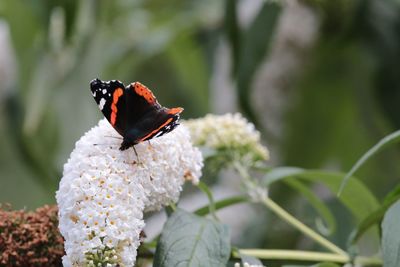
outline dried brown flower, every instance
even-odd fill
[[[61,262],[61,258],[64,254],[63,239],[59,233],[58,226],[57,206],[50,206],[46,205],[33,212],[23,211],[25,210],[11,211],[9,204],[0,206],[0,266],[11,266],[15,267],[20,266],[62,266]]]

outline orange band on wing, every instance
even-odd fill
[[[180,107],[175,107],[177,108],[172,108],[167,111],[168,114],[172,114],[173,115],[181,113],[184,109]]]
[[[173,119],[174,118],[170,118],[158,128],[155,130],[154,130],[145,136],[140,139],[139,138],[139,142],[146,140],[146,139],[156,133],[165,126],[169,124]]]
[[[117,106],[116,107],[119,97],[121,97],[123,94],[123,90],[120,88],[119,88],[115,90],[113,94],[113,101],[111,105],[111,111],[112,109],[111,118],[111,122],[112,126],[114,126],[116,122],[117,112],[118,111]]]
[[[150,104],[155,104],[157,101],[154,95],[151,90],[144,85],[139,82],[135,82],[131,84],[131,85],[135,92],[137,94],[141,96]]]

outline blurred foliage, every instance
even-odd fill
[[[284,145],[286,153],[285,160],[289,165],[299,165],[303,167],[332,167],[347,170],[364,151],[383,136],[399,128],[400,113],[396,111],[400,100],[400,77],[398,73],[398,62],[394,62],[400,52],[398,45],[400,36],[396,30],[400,25],[400,5],[394,1],[382,1],[368,0],[366,1],[319,1],[318,7],[323,19],[320,36],[316,44],[312,55],[306,65],[304,74],[297,85],[297,97],[288,116],[288,130]],[[379,196],[383,196],[399,177],[398,152],[392,150],[381,155],[380,159],[363,168],[360,175],[373,187]],[[381,179],[382,175],[388,179]]]
[[[271,3],[267,3],[263,5],[247,30],[241,30],[238,25],[237,18],[237,5],[238,1],[232,0],[227,0],[226,13],[226,33],[231,45],[233,63],[232,66],[232,75],[237,84],[238,103],[244,112],[261,131],[262,127],[257,117],[256,112],[252,108],[251,97],[252,82],[256,71],[265,58],[269,48],[281,9],[279,4]]]
[[[194,2],[176,1],[166,4],[161,1],[50,1],[31,2],[22,0],[4,0],[0,6],[0,17],[7,22],[16,56],[18,69],[18,77],[3,100],[0,130],[2,134],[2,164],[1,172],[2,192],[0,202],[9,201],[19,208],[27,205],[30,209],[49,202],[55,202],[52,198],[61,174],[63,164],[67,159],[75,141],[101,117],[88,92],[88,82],[95,77],[106,79],[119,79],[126,82],[140,80],[152,89],[164,105],[169,106],[180,105],[185,107],[185,116],[190,117],[204,114],[209,110],[208,97],[208,89],[211,70],[206,54],[204,43],[211,42],[214,34],[207,29],[218,27],[222,3],[211,1]],[[21,199],[20,193],[27,197]]]
[[[92,78],[117,79],[127,82],[139,80],[150,87],[164,106],[185,106],[184,118],[198,117],[213,111],[211,93],[210,85],[214,74],[217,49],[221,39],[229,43],[232,66],[230,73],[235,86],[231,93],[237,96],[239,109],[263,131],[262,119],[263,111],[254,109],[252,102],[255,74],[268,58],[282,11],[282,6],[274,1],[263,1],[251,22],[246,28],[238,21],[241,1],[201,1],[123,0],[51,1],[1,0],[0,5],[0,19],[8,27],[16,60],[16,79],[0,84],[0,202],[11,202],[15,208],[26,207],[32,209],[44,204],[54,202],[54,195],[62,170],[75,141],[101,118],[89,92],[88,83]],[[360,0],[346,1],[301,0],[313,9],[321,21],[318,38],[302,67],[301,74],[292,84],[294,97],[287,98],[289,108],[282,123],[284,133],[276,145],[281,155],[279,164],[311,168],[321,168],[347,171],[364,152],[383,136],[400,127],[400,2],[391,0]],[[380,200],[396,184],[400,177],[399,150],[394,148],[383,152],[361,169],[358,175]],[[243,241],[246,245],[270,247],[294,247],[303,241],[297,233],[280,225],[276,226],[277,219],[269,214],[260,215],[259,222],[280,229],[271,233],[267,227],[264,232],[257,231],[257,238]],[[293,211],[300,211],[300,219],[308,223],[314,211],[301,202],[292,184],[272,186],[271,195]],[[341,226],[334,238],[344,246],[348,235],[356,222],[351,222],[340,203],[329,198],[325,200],[337,219],[336,224]],[[7,68],[6,62],[1,61],[0,69]],[[250,224],[248,234],[257,227]],[[0,53],[9,53],[0,47]]]

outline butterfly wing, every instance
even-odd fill
[[[128,127],[135,127],[136,124],[146,116],[144,115],[155,112],[161,108],[161,106],[152,92],[144,85],[139,82],[134,82],[127,86],[125,91],[127,107],[127,115],[126,113]]]
[[[157,111],[157,115],[155,117],[154,123],[154,127],[146,132],[145,132],[144,136],[140,137],[137,141],[140,142],[144,141],[149,140],[155,137],[159,137],[165,134],[170,132],[179,125],[180,114],[183,110],[183,108],[177,107],[175,108],[170,108],[172,109],[165,108],[161,108],[161,109]]]
[[[109,81],[102,81],[98,79],[95,79],[91,81],[90,85],[93,96],[96,102],[103,114],[120,135],[125,136],[126,125],[125,121],[126,113],[126,97],[124,84],[119,81],[115,80]]]
[[[178,125],[179,115],[183,110],[183,108],[177,108],[169,109],[162,107],[157,110],[151,110],[144,115],[141,119],[136,122],[135,127],[128,128],[125,136],[120,148],[122,150],[126,149],[141,142],[149,140],[155,137],[158,137],[162,135],[171,131]]]
[[[181,108],[168,109],[161,106],[150,89],[138,82],[135,82],[126,87],[125,93],[127,109],[126,110],[126,134],[124,137],[124,141],[121,148],[124,149],[143,141],[150,140],[151,138],[160,136],[173,130],[178,124],[179,114],[184,110]]]

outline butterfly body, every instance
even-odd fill
[[[178,124],[179,116],[183,109],[181,108],[174,108],[170,109],[161,106],[151,91],[145,86],[138,82],[135,82],[125,87],[120,81],[114,80],[105,82],[98,79],[93,79],[90,85],[93,96],[103,114],[114,128],[123,138],[120,149],[125,150],[143,141],[150,140],[151,138],[158,137],[173,130]]]

